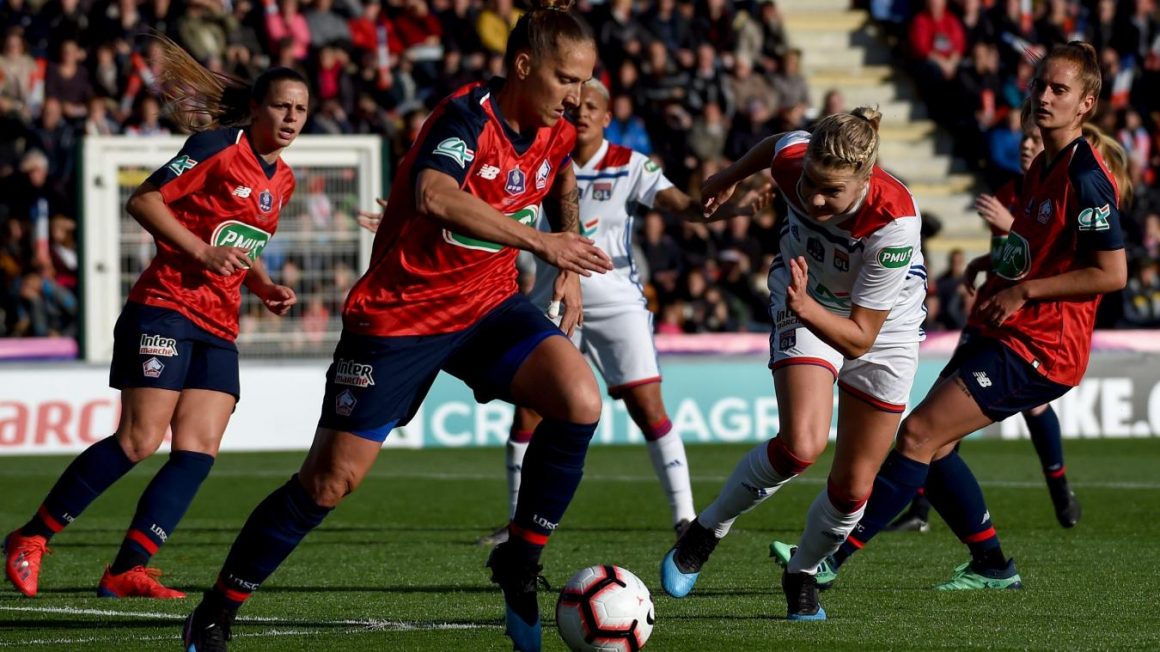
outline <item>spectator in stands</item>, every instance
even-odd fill
[[[309,24],[305,16],[299,12],[299,0],[263,0],[265,11],[265,24],[267,36],[270,43],[277,44],[279,53],[288,56],[294,61],[306,61],[312,41]]]
[[[959,330],[965,326],[971,306],[971,297],[967,294],[962,282],[967,262],[964,250],[956,248],[951,251],[948,256],[947,270],[935,280],[935,293],[937,297],[939,309],[937,313],[936,322],[940,329]]]
[[[464,66],[469,69],[478,70],[482,68],[484,47],[475,26],[479,16],[479,9],[472,0],[451,0],[450,5],[438,12],[438,17],[443,33],[443,43],[445,50],[459,52],[464,59]],[[446,96],[437,92],[437,96]],[[368,8],[372,5],[368,3]]]
[[[393,20],[394,25],[407,57],[413,63],[413,70],[417,82],[429,88],[437,78],[444,54],[442,46],[442,27],[437,17],[429,11],[427,0],[405,0],[404,11]]]
[[[800,49],[795,48],[787,51],[783,59],[780,69],[772,75],[772,85],[779,103],[782,107],[798,105],[805,107],[809,107],[809,88],[807,79],[801,71],[801,61],[802,53]]]
[[[642,22],[653,38],[662,43],[667,50],[670,58],[683,67],[691,67],[693,61],[692,48],[694,44],[694,37],[691,24],[677,9],[676,0],[657,0],[642,18]]]
[[[667,105],[685,101],[689,91],[689,75],[675,64],[662,40],[653,40],[647,47],[647,59],[642,69],[642,75],[638,83],[643,98],[646,103],[644,107],[636,107],[649,121],[663,115]]]
[[[909,28],[909,43],[916,77],[933,117],[938,120],[945,120],[954,101],[953,87],[950,82],[956,74],[959,64],[965,53],[965,34],[961,23],[956,16],[946,10],[946,0],[926,0],[925,9],[914,16]]]
[[[157,98],[151,95],[142,95],[136,104],[133,115],[129,119],[125,131],[127,135],[141,136],[162,135],[167,135],[171,133],[171,129],[167,122],[162,119],[161,106]]]
[[[227,35],[233,27],[231,17],[220,0],[190,0],[186,5],[184,13],[176,19],[178,37],[193,56],[200,61],[221,60],[225,57],[228,41]]]
[[[1023,135],[1019,111],[1009,111],[1005,122],[997,126],[988,132],[986,137],[990,159],[989,160],[993,170],[993,185],[1000,186],[1010,179],[1022,174],[1020,149]]]
[[[705,105],[702,113],[694,119],[688,138],[688,143],[693,155],[701,161],[718,158],[723,155],[727,134],[727,128],[721,108],[716,102],[710,102]]]
[[[745,107],[745,114],[736,116],[733,121],[731,128],[726,140],[725,157],[731,160],[737,160],[764,139],[776,133],[771,110],[765,99],[754,97],[749,100]]]
[[[788,52],[788,42],[781,16],[774,0],[759,0],[757,22],[760,27],[761,41],[760,49],[754,61],[758,63],[761,70],[768,73],[777,69],[777,62]]]
[[[726,115],[732,115],[735,110],[731,88],[727,76],[717,58],[716,51],[709,44],[700,44],[696,51],[696,65],[688,81],[688,93],[684,104],[692,113],[701,113],[710,104],[714,104]]]
[[[1094,15],[1086,23],[1086,30],[1083,38],[1090,43],[1100,52],[1113,47],[1116,31],[1116,0],[1097,0]]]
[[[1122,4],[1127,6],[1130,10],[1122,12],[1114,40],[1114,46],[1127,67],[1131,67],[1146,60],[1160,32],[1160,23],[1155,16],[1155,0],[1124,0]]]
[[[994,43],[998,37],[995,26],[985,11],[983,5],[983,0],[962,0],[960,4],[960,17],[963,27],[966,45],[968,51],[976,44],[980,42],[987,42]]]
[[[734,102],[740,111],[752,106],[752,101],[756,99],[765,103],[766,109],[772,113],[777,109],[779,100],[774,93],[773,87],[764,75],[754,70],[753,61],[747,57],[738,56],[735,61],[735,65],[731,81],[731,88]]]
[[[693,26],[695,44],[708,45],[718,52],[730,52],[735,49],[737,40],[733,26],[734,20],[734,14],[731,4],[728,0],[705,0],[705,2],[695,4],[696,15]]]
[[[1068,0],[1047,0],[1046,9],[1035,23],[1036,41],[1043,46],[1049,48],[1057,44],[1064,44],[1081,35],[1075,34],[1076,18],[1075,14],[1078,7]]]
[[[1133,261],[1131,273],[1127,286],[1123,291],[1123,319],[1126,326],[1134,328],[1160,328],[1160,264],[1155,258],[1145,257]]]
[[[86,53],[75,40],[67,39],[60,43],[58,62],[49,66],[46,74],[44,91],[46,97],[58,100],[65,117],[70,119],[84,118],[87,102],[92,93],[92,89],[87,69],[81,65]]]
[[[664,303],[676,293],[677,283],[683,268],[682,250],[666,232],[664,219],[658,211],[651,211],[645,214],[643,236],[639,246],[649,270],[649,282],[656,291],[659,300]]]
[[[108,136],[120,133],[120,124],[109,114],[109,99],[101,96],[94,96],[89,99],[87,114],[84,123],[83,133],[87,136]]]
[[[50,259],[53,279],[62,287],[75,294],[78,286],[78,270],[79,258],[77,250],[75,233],[77,226],[76,221],[62,215],[55,215],[50,220]]]
[[[515,7],[512,0],[487,0],[485,7],[480,13],[476,22],[476,28],[480,41],[485,49],[492,54],[503,54],[506,48],[508,36],[518,20],[523,15],[523,11]]]
[[[605,130],[605,137],[610,142],[636,151],[646,155],[651,154],[653,150],[651,142],[643,120],[635,114],[632,100],[626,95],[619,95],[614,98],[613,105],[613,116],[609,125]]]
[[[312,7],[304,16],[308,27],[311,46],[317,49],[327,45],[345,47],[349,47],[351,43],[351,32],[347,21],[333,9],[333,0],[313,0]]]
[[[0,55],[0,97],[10,101],[8,111],[19,111],[26,119],[31,116],[29,109],[37,65],[35,61],[27,53],[23,36],[23,30],[19,27],[10,27],[5,34],[3,51]]]
[[[38,271],[29,271],[24,274],[20,282],[11,334],[18,337],[71,337],[75,335],[77,308],[75,296],[52,279]]]
[[[611,0],[607,19],[600,26],[597,34],[601,58],[609,69],[617,70],[625,59],[637,59],[642,55],[644,42],[648,40],[648,33],[633,12],[633,0]]]

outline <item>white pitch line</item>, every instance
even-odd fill
[[[140,636],[134,637],[127,641],[124,636],[69,638],[46,638],[8,642],[9,641],[0,641],[0,648],[11,647],[25,647],[41,645],[76,645],[87,644],[163,641],[180,641],[180,635],[175,634],[166,636]],[[317,635],[324,632],[316,630],[271,630],[264,632],[246,632],[233,634],[233,638],[252,637],[291,636],[302,636]],[[350,630],[342,632],[346,634],[356,634],[366,630]]]

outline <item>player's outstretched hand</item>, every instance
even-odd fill
[[[228,276],[240,271],[248,270],[251,265],[247,249],[230,246],[215,246],[207,248],[201,257],[200,262],[211,271],[224,276]]]
[[[790,280],[786,291],[787,307],[800,317],[808,310],[812,301],[808,291],[808,268],[805,258],[800,256],[790,260]]]
[[[703,214],[707,217],[711,216],[722,206],[727,203],[735,191],[737,184],[731,182],[720,172],[711,176],[703,182],[701,192]]]
[[[610,257],[591,240],[572,232],[562,232],[560,233],[544,233],[538,251],[532,251],[540,258],[562,270],[588,276],[593,272],[602,273],[614,269]]]
[[[563,271],[558,274],[554,283],[554,288],[551,302],[549,306],[548,316],[553,319],[560,318],[559,327],[570,339],[576,328],[583,324],[582,293],[578,275]],[[562,304],[563,314],[559,314],[559,309]],[[557,314],[553,314],[554,307]]]
[[[275,315],[283,316],[289,311],[291,307],[297,304],[297,298],[295,292],[289,287],[272,283],[263,289],[260,297],[267,309]]]
[[[381,223],[387,205],[387,201],[381,198],[377,198],[376,201],[383,210],[377,213],[368,211],[359,211],[357,220],[359,225],[363,228],[372,233],[376,233]]]
[[[997,230],[1008,234],[1015,219],[1006,207],[994,195],[982,194],[976,199],[975,206],[976,210],[986,222]]]

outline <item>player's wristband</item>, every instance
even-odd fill
[[[560,317],[561,301],[557,300],[552,300],[549,304],[547,311],[547,316],[551,319],[556,319]]]

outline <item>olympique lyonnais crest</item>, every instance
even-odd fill
[[[525,190],[525,174],[517,167],[508,172],[507,179],[505,186],[505,191],[510,194],[515,195],[522,194]]]
[[[844,272],[848,272],[850,268],[849,254],[835,249],[834,253],[833,266],[839,271]]]
[[[259,198],[259,207],[262,212],[270,212],[273,207],[273,199],[272,195],[268,189],[261,191]]]
[[[594,200],[605,201],[610,200],[612,196],[613,182],[608,181],[606,182],[594,182],[592,188],[592,196]]]

